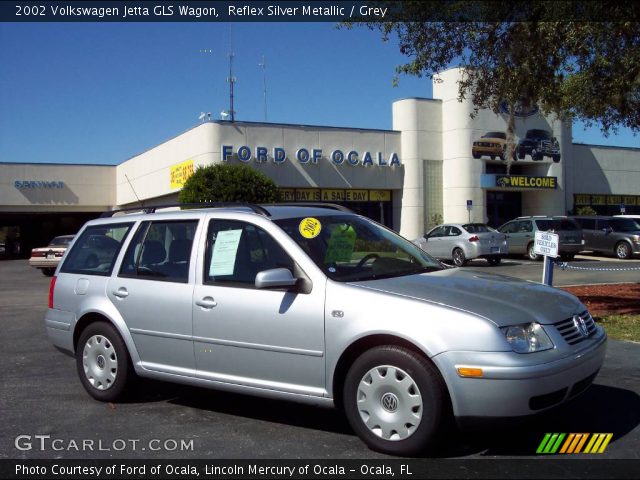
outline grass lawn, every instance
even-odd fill
[[[596,321],[605,328],[608,336],[613,339],[640,342],[640,314],[626,314],[622,315],[609,315],[601,317],[595,317]]]

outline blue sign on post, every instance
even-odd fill
[[[472,200],[467,200],[467,210],[472,210]]]
[[[624,204],[620,204],[620,212],[621,214],[625,214],[626,209]]]

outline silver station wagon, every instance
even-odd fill
[[[335,206],[243,205],[214,208],[124,214],[90,221],[79,232],[51,282],[45,324],[53,345],[75,356],[80,380],[89,394],[100,401],[116,401],[127,393],[127,383],[138,376],[343,409],[352,427],[370,448],[395,455],[419,455],[432,447],[451,413],[462,424],[466,419],[524,416],[548,409],[578,395],[592,383],[604,360],[606,336],[580,301],[571,294],[540,284],[446,267],[406,239],[372,221]]]

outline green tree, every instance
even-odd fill
[[[272,203],[279,201],[280,195],[276,184],[265,175],[245,165],[221,163],[204,167],[197,168],[193,174],[186,182],[179,194],[179,203],[224,202]]]
[[[640,129],[640,5],[636,2],[617,3],[613,2],[535,1],[528,2],[462,1],[429,1],[375,2],[376,6],[389,7],[385,22],[356,22],[348,25],[363,25],[381,32],[385,42],[392,35],[398,36],[400,52],[410,58],[408,62],[397,67],[397,73],[428,77],[438,81],[438,73],[456,65],[463,68],[462,78],[459,84],[459,99],[470,98],[475,108],[472,117],[481,109],[489,109],[498,114],[505,106],[508,112],[507,129],[507,168],[510,168],[514,150],[514,110],[538,105],[544,114],[553,114],[561,120],[582,120],[588,126],[598,122],[605,135],[621,126],[628,127],[636,134]]]

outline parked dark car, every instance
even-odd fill
[[[542,260],[541,256],[535,253],[534,249],[535,231],[545,232],[549,231],[559,235],[559,255],[566,260],[571,260],[579,252],[584,249],[583,233],[578,224],[570,218],[561,216],[530,216],[528,217],[519,217],[506,223],[498,228],[499,232],[506,234],[509,252],[511,254],[523,254],[532,260]]]
[[[590,250],[597,253],[601,252],[609,254],[613,254],[620,259],[630,259],[634,253],[640,253],[640,221],[632,218],[605,216],[584,216],[580,217],[573,217],[581,226],[583,230],[585,238],[584,250]]]
[[[536,161],[543,160],[544,157],[551,157],[553,162],[557,163],[561,160],[560,148],[558,140],[553,136],[551,131],[539,129],[532,129],[527,130],[525,138],[520,141],[516,147],[518,159],[524,159],[527,154],[531,156],[531,159]]]

